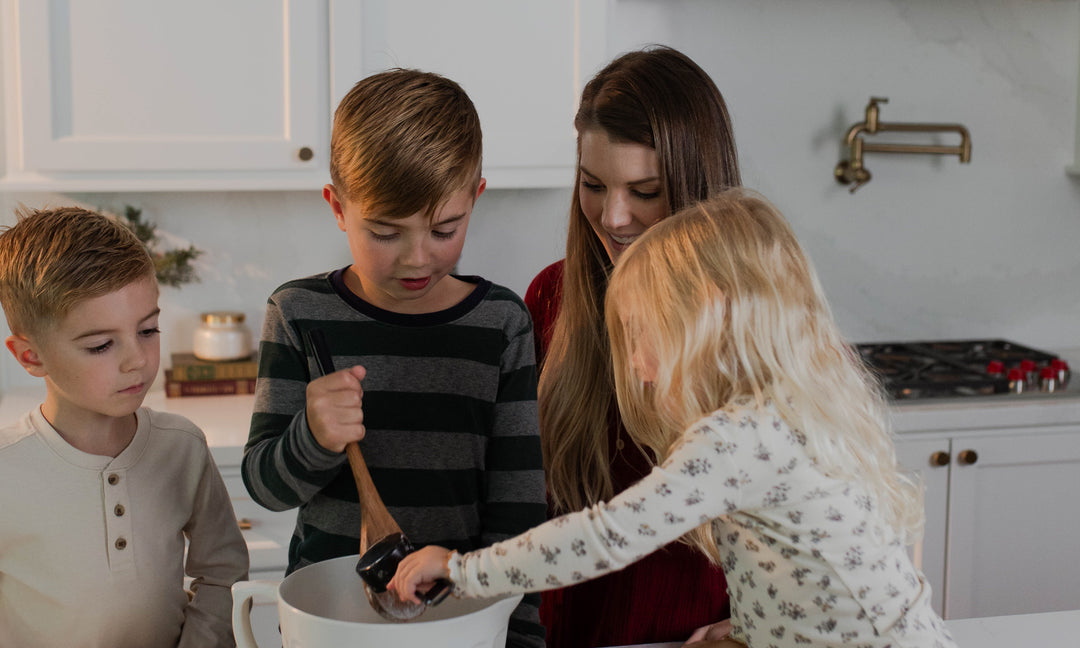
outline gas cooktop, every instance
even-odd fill
[[[893,400],[951,397],[970,397],[1038,391],[1051,392],[1064,390],[1069,378],[1069,369],[1066,362],[1054,354],[998,339],[907,342],[866,343],[855,345],[864,362],[881,380],[886,393]]]

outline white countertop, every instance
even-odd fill
[[[900,434],[939,430],[955,431],[968,429],[983,431],[999,428],[1010,428],[1030,426],[1080,424],[1080,375],[1065,391],[1049,394],[1036,393],[1016,395],[1007,394],[964,398],[940,398],[894,403],[890,407],[894,429]]]
[[[254,395],[183,397],[167,398],[163,390],[154,390],[147,395],[144,405],[153,409],[182,415],[191,420],[203,430],[215,459],[219,465],[239,465],[242,457],[242,449],[247,440],[254,403]],[[44,383],[39,387],[18,387],[0,394],[0,425],[6,425],[42,402],[45,394]]]
[[[945,621],[956,643],[961,648],[1076,648],[1080,643],[1080,610],[955,620]],[[675,642],[613,647],[618,648],[680,648],[682,644]]]
[[[969,430],[981,432],[1029,426],[1080,425],[1080,362],[1077,377],[1064,391],[1052,394],[1005,395],[964,398],[947,398],[895,403],[890,408],[895,430],[902,435],[927,432]],[[216,460],[222,465],[239,465],[242,455],[242,448],[247,439],[254,402],[254,395],[187,397],[166,398],[163,390],[154,390],[148,396],[143,404],[154,409],[185,415],[203,429]],[[44,384],[34,387],[17,387],[0,394],[0,425],[9,423],[44,399]]]

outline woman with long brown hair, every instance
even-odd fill
[[[566,257],[542,270],[531,284],[524,298],[533,317],[540,368],[540,423],[551,513],[562,514],[609,499],[649,473],[655,458],[632,442],[618,414],[603,307],[609,274],[620,253],[650,226],[684,207],[741,183],[731,122],[724,99],[711,78],[687,56],[671,48],[658,46],[623,54],[598,73],[584,88],[575,123],[578,134],[578,167],[570,213]],[[598,579],[545,593],[541,610],[551,648],[586,648],[706,638],[707,627],[728,618],[728,598],[723,573],[684,543],[674,543],[623,570]]]

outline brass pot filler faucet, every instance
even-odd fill
[[[870,181],[871,175],[863,163],[863,154],[872,152],[879,153],[901,153],[958,155],[961,163],[969,163],[971,155],[971,142],[968,130],[959,124],[909,123],[887,122],[879,121],[879,103],[887,103],[887,98],[871,97],[866,109],[865,121],[854,125],[848,130],[845,141],[850,153],[850,160],[841,160],[834,169],[834,175],[838,182],[845,185],[854,183],[849,192],[854,193],[859,187]],[[955,132],[961,135],[961,143],[956,146],[907,144],[865,142],[861,134],[870,135],[883,131],[914,132]]]

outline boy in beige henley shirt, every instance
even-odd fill
[[[201,431],[187,419],[140,406],[159,369],[158,291],[153,262],[139,239],[117,222],[80,208],[20,212],[17,224],[0,233],[0,300],[12,333],[5,344],[25,371],[46,381],[46,400],[0,432],[0,647],[199,647],[232,646],[230,586],[247,575],[248,555],[224,486]],[[190,599],[184,588],[184,575],[192,578]]]

